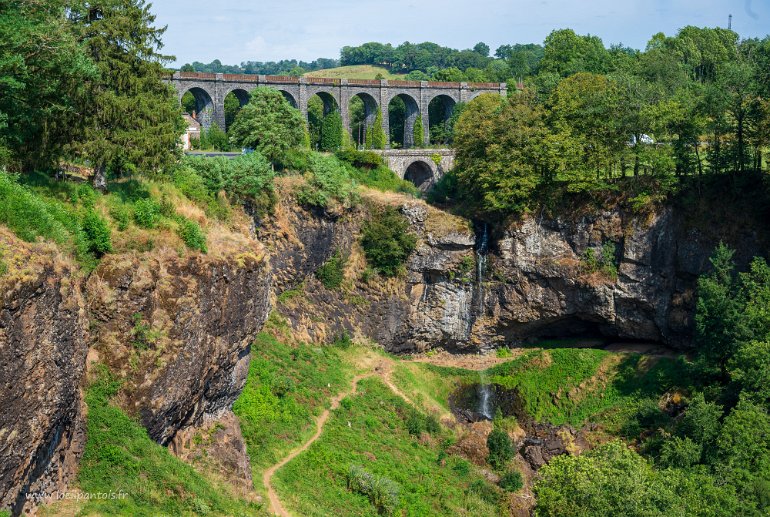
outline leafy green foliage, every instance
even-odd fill
[[[134,204],[134,220],[137,225],[144,228],[152,229],[157,227],[162,217],[161,210],[161,206],[159,202],[151,198],[138,199]]]
[[[147,515],[160,513],[169,515],[200,514],[202,508],[208,508],[211,514],[253,515],[257,507],[231,496],[221,487],[213,485],[188,465],[174,456],[165,448],[152,441],[143,427],[109,402],[119,389],[119,383],[110,375],[105,367],[98,367],[96,379],[85,392],[88,406],[87,439],[77,478],[81,491],[93,493],[107,493],[120,491],[125,496],[105,499],[90,499],[81,510],[85,514],[120,515]]]
[[[422,117],[422,115],[418,115],[415,121],[413,129],[413,142],[415,147],[419,148],[424,146],[424,127]]]
[[[508,471],[500,477],[499,486],[507,492],[515,492],[521,489],[524,485],[521,473],[517,470],[513,469]]]
[[[496,427],[489,433],[487,440],[487,446],[489,450],[489,454],[487,460],[495,469],[501,469],[505,467],[508,462],[512,459],[515,453],[511,440],[506,432]]]
[[[211,126],[207,129],[205,128],[201,129],[199,139],[191,139],[191,145],[193,149],[210,150],[220,151],[224,152],[231,151],[232,147],[226,133],[218,126],[216,122],[212,122]]]
[[[367,496],[372,504],[381,514],[388,515],[393,514],[399,505],[399,497],[400,487],[391,480],[385,477],[375,476],[368,472],[363,467],[352,464],[347,474],[347,486],[349,490]]]
[[[89,209],[86,213],[82,220],[82,227],[87,239],[89,251],[93,253],[98,257],[104,254],[112,251],[111,237],[111,233],[106,221],[93,209]]]
[[[731,490],[717,483],[711,478],[700,473],[675,470],[657,471],[643,458],[618,441],[611,441],[579,456],[558,456],[540,470],[541,477],[534,489],[537,499],[536,516],[575,515],[613,516],[618,515],[732,515],[741,507]]]
[[[240,110],[230,130],[231,139],[238,146],[258,151],[269,160],[275,161],[291,149],[298,148],[303,145],[305,137],[305,124],[301,113],[290,105],[281,93],[276,90],[264,87],[259,87],[250,92],[250,102]]]
[[[315,276],[327,289],[334,290],[340,288],[344,279],[344,271],[346,263],[346,259],[342,255],[339,250],[315,271]]]
[[[616,243],[609,241],[602,244],[601,252],[597,255],[596,251],[592,248],[586,248],[582,261],[588,273],[600,272],[609,278],[613,280],[617,279],[618,270],[617,272]]]
[[[188,248],[205,253],[208,251],[206,241],[206,237],[198,223],[187,219],[182,219],[179,224],[178,233],[180,237],[185,243]]]
[[[396,209],[388,207],[374,214],[363,226],[361,232],[361,243],[368,263],[382,274],[391,277],[397,275],[402,271],[407,260],[416,247],[417,240],[415,235],[410,231],[408,222]]]
[[[343,131],[342,124],[342,119],[339,111],[335,110],[323,117],[323,121],[321,127],[321,131],[319,149],[320,151],[331,152],[337,151],[342,145],[342,135]]]
[[[312,154],[309,159],[311,171],[306,185],[301,188],[297,194],[298,203],[309,207],[328,208],[333,201],[348,205],[356,201],[355,188],[355,183],[352,179],[348,168],[334,156],[326,156],[318,154]]]

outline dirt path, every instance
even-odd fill
[[[264,471],[262,478],[263,484],[267,490],[269,506],[269,512],[274,515],[278,515],[282,517],[290,517],[289,513],[283,506],[271,482],[273,475],[281,468],[307,449],[321,436],[324,427],[332,411],[339,407],[341,400],[357,392],[359,382],[367,378],[377,376],[386,384],[391,391],[411,405],[415,405],[391,380],[392,363],[388,361],[383,361],[376,366],[373,372],[358,375],[353,378],[350,389],[335,396],[331,401],[330,407],[322,412],[316,421],[316,430],[313,436],[303,444],[294,449],[280,461]]]

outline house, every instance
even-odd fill
[[[196,120],[194,112],[192,115],[185,113],[183,117],[187,126],[185,133],[181,137],[183,148],[186,151],[192,149],[192,140],[196,139],[200,140],[201,130],[201,124]]]

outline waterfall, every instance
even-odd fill
[[[494,418],[491,401],[492,393],[491,387],[485,370],[480,371],[480,379],[478,387],[478,394],[479,398],[478,409],[478,413],[485,418],[490,420]]]
[[[476,316],[480,315],[484,306],[483,279],[486,272],[487,264],[489,240],[489,229],[488,224],[484,222],[482,227],[482,231],[480,235],[477,239],[476,252],[476,288],[477,292],[475,298],[476,303],[474,308]]]

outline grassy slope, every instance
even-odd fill
[[[258,335],[252,346],[252,357],[246,386],[232,409],[240,419],[242,430],[250,458],[257,492],[264,492],[261,482],[262,472],[269,466],[275,463],[314,432],[314,419],[328,404],[333,395],[347,388],[353,376],[353,367],[342,358],[347,352],[337,347],[315,347],[304,345],[293,347],[280,342],[265,332]]]
[[[449,414],[449,396],[461,383],[471,383],[478,380],[478,373],[458,368],[440,367],[425,363],[418,363],[400,362],[395,365],[392,378],[395,385],[420,406],[426,410],[431,411],[438,410],[444,415]]]
[[[346,486],[346,475],[351,465],[360,465],[373,474],[386,477],[400,485],[400,509],[403,515],[498,515],[498,507],[491,501],[485,501],[480,493],[489,491],[491,487],[462,458],[450,457],[443,466],[438,461],[440,438],[418,439],[407,432],[406,420],[412,410],[404,401],[395,395],[379,379],[368,379],[360,382],[358,395],[346,398],[331,417],[320,439],[305,452],[278,472],[275,481],[276,487],[285,504],[299,515],[378,515],[366,497],[349,491]]]
[[[308,77],[335,78],[358,79],[375,79],[378,73],[382,75],[385,79],[403,79],[405,74],[392,74],[386,68],[369,65],[353,65],[315,71],[304,74]]]
[[[686,382],[686,366],[682,360],[644,357],[638,354],[615,354],[602,350],[593,349],[557,348],[549,350],[534,350],[490,370],[490,381],[508,388],[516,388],[523,400],[526,412],[538,421],[547,421],[554,424],[580,425],[589,420],[607,424],[611,430],[617,430],[624,419],[643,401],[649,399],[657,400],[660,395]]]
[[[253,515],[259,511],[259,507],[237,499],[225,486],[216,486],[161,446],[152,441],[143,427],[109,402],[109,398],[117,391],[118,385],[104,376],[87,390],[86,399],[88,406],[87,441],[77,480],[78,489],[85,493],[105,493],[122,491],[127,494],[125,498],[90,500],[79,508],[78,515],[169,516],[210,514],[223,515]],[[44,509],[42,513],[46,515],[70,515],[74,513],[71,503],[63,502]]]

